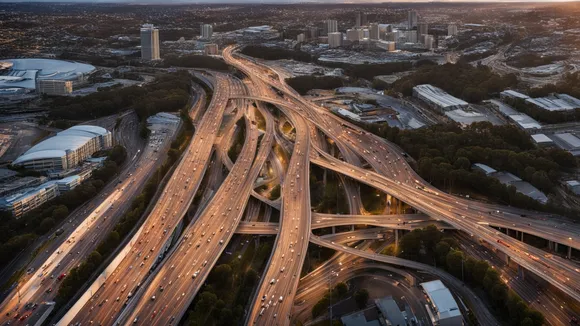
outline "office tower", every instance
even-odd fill
[[[414,28],[417,27],[417,12],[414,10],[410,10],[408,13],[408,28],[409,30]]]
[[[342,46],[342,44],[343,36],[341,32],[333,32],[328,34],[328,43],[330,48],[336,48]]]
[[[153,24],[144,24],[140,30],[141,40],[141,58],[144,60],[160,60],[159,35],[159,29],[155,28]]]
[[[204,24],[202,27],[201,31],[201,35],[202,39],[206,39],[207,40],[211,39],[213,32],[213,26],[209,24]]]
[[[367,14],[363,12],[360,16],[361,16],[361,26],[368,26],[368,18]]]
[[[386,27],[386,33],[393,33],[393,26],[390,24],[389,23]]]
[[[360,27],[361,25],[361,12],[357,12],[359,11],[355,12],[355,27]]]
[[[320,31],[321,29],[321,34],[318,36],[327,36],[328,34],[328,25],[326,20],[324,20],[323,22],[322,20]]]
[[[456,24],[450,24],[448,27],[448,36],[456,36],[458,33],[458,28]]]
[[[363,31],[364,30],[358,29],[348,29],[346,33],[346,39],[349,41],[353,42],[362,40],[364,36]]]
[[[305,42],[306,38],[305,34],[303,33],[299,34],[297,36],[297,42],[301,43]]]
[[[205,55],[218,55],[218,45],[216,44],[206,44],[204,45]]]
[[[372,40],[378,40],[379,38],[379,24],[377,23],[371,23],[369,29],[369,34],[370,32],[369,38]]]
[[[319,28],[317,27],[310,27],[309,30],[309,39],[313,40],[317,39],[320,35],[319,34]]]
[[[338,32],[338,25],[336,20],[327,20],[326,22],[327,28],[327,34],[334,33]]]
[[[431,50],[434,48],[435,40],[434,36],[432,35],[430,35],[426,34],[428,35],[423,35],[424,39],[424,43],[423,43],[426,49]]]
[[[427,35],[428,33],[428,24],[423,22],[422,23],[418,23],[418,29],[417,27],[418,32],[418,36],[420,39],[422,35]]]

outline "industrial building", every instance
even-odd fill
[[[440,89],[431,85],[425,84],[423,85],[418,85],[413,88],[413,96],[423,101],[432,107],[438,109],[443,112],[448,111],[459,109],[464,109],[469,107],[468,103],[462,100],[452,96]]]
[[[530,98],[530,97],[524,94],[511,90],[505,90],[500,93],[500,99],[505,101],[506,100],[511,100],[518,99],[525,100]]]
[[[426,282],[420,284],[426,296],[428,303],[428,309],[427,310],[433,325],[446,326],[463,326],[463,318],[456,302],[451,293],[439,279],[434,281]]]
[[[112,146],[112,133],[101,127],[85,125],[77,125],[58,133],[54,136],[44,140],[31,148],[15,160],[12,164],[18,166],[22,166],[28,169],[39,171],[56,171],[67,170],[76,166],[96,152],[100,150],[108,148]]]
[[[537,108],[553,112],[558,112],[571,111],[576,109],[580,109],[580,100],[568,95],[564,94],[555,94],[546,97],[538,98],[529,98],[525,99],[526,103],[527,103]]]
[[[144,60],[159,60],[160,58],[159,29],[155,28],[153,24],[144,24],[140,30],[141,42],[141,58]]]
[[[535,135],[531,135],[531,137],[533,141],[537,146],[544,147],[550,146],[554,145],[554,141],[544,134],[533,134]]]

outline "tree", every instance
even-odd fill
[[[441,241],[436,246],[435,251],[437,259],[437,261],[441,264],[445,264],[446,262],[446,258],[450,250],[450,247],[448,243]]]
[[[463,266],[462,266],[464,258],[463,252],[462,252],[458,250],[453,250],[448,253],[448,254],[446,258],[446,262],[447,268],[451,274],[456,275],[454,276],[461,277],[462,275],[462,270]]]
[[[369,294],[367,290],[365,289],[358,289],[354,294],[354,299],[359,309],[363,309],[367,304],[369,298]]]
[[[458,157],[455,161],[453,166],[455,169],[459,169],[468,170],[471,168],[471,163],[468,158],[464,157]]]
[[[348,287],[346,283],[342,282],[339,283],[335,285],[334,292],[335,292],[337,297],[339,298],[343,298],[348,292]]]
[[[43,219],[39,226],[37,230],[42,234],[44,234],[50,230],[55,224],[55,222],[53,218],[47,218]]]
[[[228,264],[222,264],[215,267],[208,278],[208,282],[218,285],[221,289],[229,289],[232,285],[233,276],[232,269]]]
[[[63,219],[68,216],[69,212],[69,210],[67,206],[63,205],[59,205],[52,213],[52,216],[54,220],[59,221]]]
[[[485,276],[486,276],[487,272],[490,268],[490,266],[488,262],[483,260],[478,260],[473,269],[472,276],[474,281],[476,285],[483,285],[483,281]]]
[[[483,283],[484,289],[485,289],[489,292],[491,291],[494,285],[500,282],[500,279],[499,274],[495,269],[489,268],[486,273],[484,278],[483,279]]]

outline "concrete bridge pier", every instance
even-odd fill
[[[567,252],[566,258],[569,259],[571,259],[572,253],[572,248],[573,247],[569,246]]]
[[[523,279],[525,278],[525,270],[526,269],[522,268],[519,264],[517,268],[517,273],[520,278]]]

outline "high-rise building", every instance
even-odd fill
[[[338,25],[336,20],[327,20],[326,22],[327,28],[327,34],[334,33],[338,32]]]
[[[303,33],[299,34],[297,36],[297,42],[301,43],[305,42],[306,38],[306,35]]]
[[[424,43],[423,43],[426,49],[431,50],[434,48],[435,40],[434,36],[432,35],[426,34],[428,35],[423,35],[424,41]]]
[[[408,29],[412,29],[416,27],[417,27],[417,23],[418,21],[417,16],[417,12],[414,10],[410,10],[408,13]]]
[[[211,38],[213,34],[213,26],[210,24],[204,24],[202,27],[201,31],[201,35],[202,39],[208,40],[211,39]]]
[[[458,33],[458,28],[456,24],[451,24],[449,25],[448,26],[448,36],[456,36]]]
[[[330,48],[336,48],[342,46],[343,36],[341,32],[333,32],[328,34],[328,43]]]
[[[423,22],[419,23],[418,22],[418,26],[417,30],[419,39],[422,35],[427,35],[428,33],[428,24]]]
[[[372,40],[378,40],[379,38],[379,24],[377,23],[371,23],[369,29],[369,34],[370,32],[369,38]]]
[[[153,24],[144,24],[140,30],[141,40],[141,58],[144,60],[160,60],[159,35],[159,29],[155,28]]]
[[[309,39],[313,40],[317,39],[320,35],[319,34],[319,28],[317,27],[310,27],[309,30]]]
[[[346,38],[348,41],[355,42],[362,40],[364,36],[363,31],[364,30],[358,29],[348,29],[346,33]]]
[[[355,14],[355,27],[367,26],[368,24],[368,19],[367,14],[363,12],[357,11]]]

